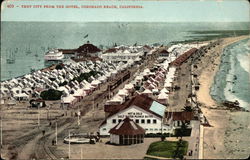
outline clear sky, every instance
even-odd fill
[[[247,0],[177,0],[153,1],[155,0],[133,1],[124,1],[120,0],[104,1],[105,0],[99,1],[66,0],[62,1],[58,0],[33,0],[25,1],[21,0],[17,1],[10,0],[2,3],[2,7],[1,20],[4,21],[79,21],[83,22],[104,21],[112,21],[143,22],[213,22],[250,22],[250,15],[249,4]],[[77,6],[86,5],[140,5],[144,7],[140,9],[121,9],[123,8],[115,9],[94,9],[78,8],[80,9],[56,8],[49,9],[47,8],[21,8],[21,5],[79,5]],[[13,4],[15,8],[7,8],[7,4]]]

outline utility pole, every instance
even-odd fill
[[[83,159],[82,152],[82,146],[81,149],[81,156],[80,154],[81,159]]]
[[[70,153],[71,155],[70,150],[70,130],[69,132],[69,141],[68,152],[68,156],[70,160]]]
[[[78,110],[77,114],[78,118],[78,127],[80,124],[80,114],[79,107],[78,105]]]
[[[94,120],[94,115],[95,107],[94,104],[95,106],[94,102],[94,98],[95,98],[93,94],[93,122]]]
[[[55,129],[55,135],[56,137],[55,142],[57,146],[57,122],[56,120]]]
[[[2,129],[3,131],[2,120],[2,116],[1,118],[1,135],[0,139],[1,147],[0,148],[2,148],[3,142],[3,136],[2,133],[3,135]]]
[[[40,115],[39,104],[38,106],[38,129],[40,125]]]

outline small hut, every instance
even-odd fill
[[[130,118],[126,117],[124,120],[119,123],[113,128],[109,131],[110,135],[110,143],[114,144],[125,145],[130,145],[134,144],[143,143],[144,139],[145,131],[142,127],[137,124],[132,120]]]
[[[157,98],[159,102],[161,102],[163,104],[167,104],[168,99],[168,95],[164,92],[161,92],[158,96],[158,98]]]
[[[148,96],[149,97],[153,95],[152,91],[148,89],[147,89],[143,91],[142,94]]]

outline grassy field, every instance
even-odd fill
[[[186,141],[157,141],[159,142],[155,142],[150,145],[147,151],[147,155],[157,156],[161,157],[170,158],[183,158],[184,155],[186,155],[188,146],[188,142]]]

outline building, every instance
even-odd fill
[[[60,50],[63,54],[65,59],[75,58],[73,57],[75,57],[76,49],[59,49],[59,52]]]
[[[165,124],[172,124],[174,128],[180,128],[182,124],[183,123],[185,123],[189,126],[187,127],[191,127],[191,123],[194,119],[195,121],[194,114],[193,112],[183,111],[181,112],[166,112],[165,115]]]
[[[177,67],[181,65],[183,63],[191,56],[198,50],[197,48],[193,48],[187,51],[181,55],[176,59],[169,64],[172,66],[177,66]]]
[[[76,50],[77,53],[76,54],[75,58],[78,59],[88,57],[95,57],[99,56],[99,55],[101,52],[101,50],[97,47],[94,45],[89,43],[89,40],[87,43],[81,46],[77,49]]]
[[[120,122],[127,117],[128,117],[143,128],[146,132],[146,134],[153,133],[172,133],[172,129],[169,125],[164,125],[162,122],[166,108],[166,106],[158,102],[147,96],[143,95],[138,95],[124,103],[112,108],[112,106],[106,106],[105,111],[108,111],[108,115],[109,114],[103,122],[99,127],[100,135],[109,135],[109,131]]]
[[[103,52],[103,53],[101,56],[101,58],[105,61],[112,61],[119,62],[121,61],[126,62],[130,60],[136,61],[140,61],[142,57],[146,57],[147,53],[149,53],[152,49],[151,47],[146,45],[144,46],[125,46],[121,45],[123,46],[113,47],[115,48],[110,48]]]
[[[132,120],[130,118],[126,117],[123,121],[120,122],[114,127],[109,131],[110,135],[110,142],[111,144],[128,145],[134,144],[143,143],[144,139],[145,131],[142,127],[137,124]]]
[[[159,54],[159,58],[165,58],[169,57],[169,53],[165,48],[161,48],[163,49],[160,49]]]
[[[116,52],[106,53],[101,55],[101,58],[105,61],[111,61],[118,62],[122,61],[126,62],[130,60],[135,60],[141,57],[142,55],[143,57],[143,52],[133,53],[129,52],[131,51],[126,50],[123,52],[120,50]]]

